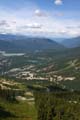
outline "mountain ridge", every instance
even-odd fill
[[[80,36],[77,37],[68,39],[63,40],[63,41],[60,43],[66,47],[71,48],[80,47]]]
[[[29,51],[38,51],[46,49],[59,49],[59,50],[64,48],[64,46],[60,44],[55,41],[52,40],[48,38],[31,37],[23,36],[9,35],[10,34],[6,35],[1,35],[0,33],[0,42],[1,46],[0,44],[0,50],[5,50],[9,51],[13,50],[18,51],[24,51],[22,52]]]

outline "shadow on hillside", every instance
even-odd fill
[[[11,113],[7,111],[2,107],[0,105],[0,118],[4,118],[11,117],[17,117]]]

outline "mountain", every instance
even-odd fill
[[[11,42],[10,41],[0,40],[0,50],[4,51],[15,50],[15,49],[17,46]]]
[[[19,48],[26,50],[36,51],[37,50],[51,49],[59,49],[59,50],[63,48],[63,46],[54,41],[50,39],[44,38],[27,38],[24,40],[20,40],[18,41],[14,40],[13,43],[19,46]]]
[[[68,39],[62,41],[61,44],[65,46],[65,47],[72,48],[79,47],[80,45],[80,35],[79,37]]]
[[[8,41],[15,40],[26,39],[27,36],[23,35],[19,35],[9,34],[0,34],[0,40],[4,40]]]
[[[59,50],[64,48],[62,45],[50,39],[46,38],[31,37],[24,36],[14,35],[8,35],[10,34],[6,35],[1,35],[0,33],[0,50],[13,51],[18,51],[16,52],[20,51],[18,52],[34,51],[39,51],[49,49],[54,49]]]

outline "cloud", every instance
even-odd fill
[[[63,1],[61,0],[55,0],[54,4],[58,5],[62,5],[63,3]]]
[[[80,22],[76,17],[75,21],[73,18],[62,19],[64,18],[62,16],[66,13],[62,13],[62,11],[50,11],[42,10],[42,9],[40,10],[37,6],[35,9],[30,11],[26,10],[23,10],[23,9],[17,12],[13,12],[13,14],[12,14],[8,12],[7,11],[3,12],[0,11],[0,16],[1,14],[0,21],[0,33],[8,33],[15,34],[32,35],[43,36],[48,37],[46,36],[53,37],[64,37],[69,36],[67,37],[79,36],[80,34]],[[57,18],[56,16],[60,16],[60,19],[59,17]]]
[[[9,27],[9,25],[7,21],[5,20],[1,20],[0,23],[0,27]]]
[[[66,20],[60,21],[58,19],[54,19],[49,16],[48,15],[45,19],[45,17],[40,19],[36,19],[35,21],[35,18],[27,20],[26,18],[26,20],[22,19],[23,20],[19,19],[16,19],[16,21],[12,20],[12,21],[5,20],[1,20],[0,22],[2,26],[0,26],[0,33],[4,33],[19,34],[27,35],[38,36],[53,37],[72,37],[79,36],[80,34],[80,23],[76,21],[71,20],[69,21]],[[9,26],[9,27],[6,25],[7,23]]]
[[[42,25],[37,23],[28,23],[28,24],[20,27],[20,28],[25,29],[41,29],[42,27]]]
[[[64,16],[64,13],[60,12],[57,12],[53,15],[60,17]]]
[[[47,15],[46,14],[40,10],[38,9],[35,10],[35,15],[39,17],[43,17]]]

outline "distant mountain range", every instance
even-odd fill
[[[11,50],[12,51],[13,49],[14,51],[17,46],[11,42],[9,41],[0,40],[0,50],[4,51],[8,51]]]
[[[68,39],[63,40],[63,41],[60,43],[66,47],[71,48],[80,47],[80,35],[79,37]]]
[[[12,52],[21,52],[34,51],[32,52],[37,51],[47,50],[51,49],[56,50],[61,50],[63,49],[64,51],[64,48],[73,48],[80,47],[80,36],[75,38],[67,39],[65,39],[60,42],[57,41],[57,43],[55,40],[46,38],[36,37],[32,37],[21,35],[4,34],[0,34],[0,50],[2,50]]]
[[[22,35],[10,34],[0,34],[0,40],[12,41],[13,40],[20,40],[28,38],[28,36]]]
[[[9,51],[11,52],[12,51],[20,52],[18,51],[22,52],[31,51],[40,51],[46,49],[44,50],[49,49],[54,49],[59,50],[64,48],[64,46],[50,39],[45,38],[31,37],[24,36],[14,35],[7,34],[3,35],[5,34],[0,34],[0,50]]]

